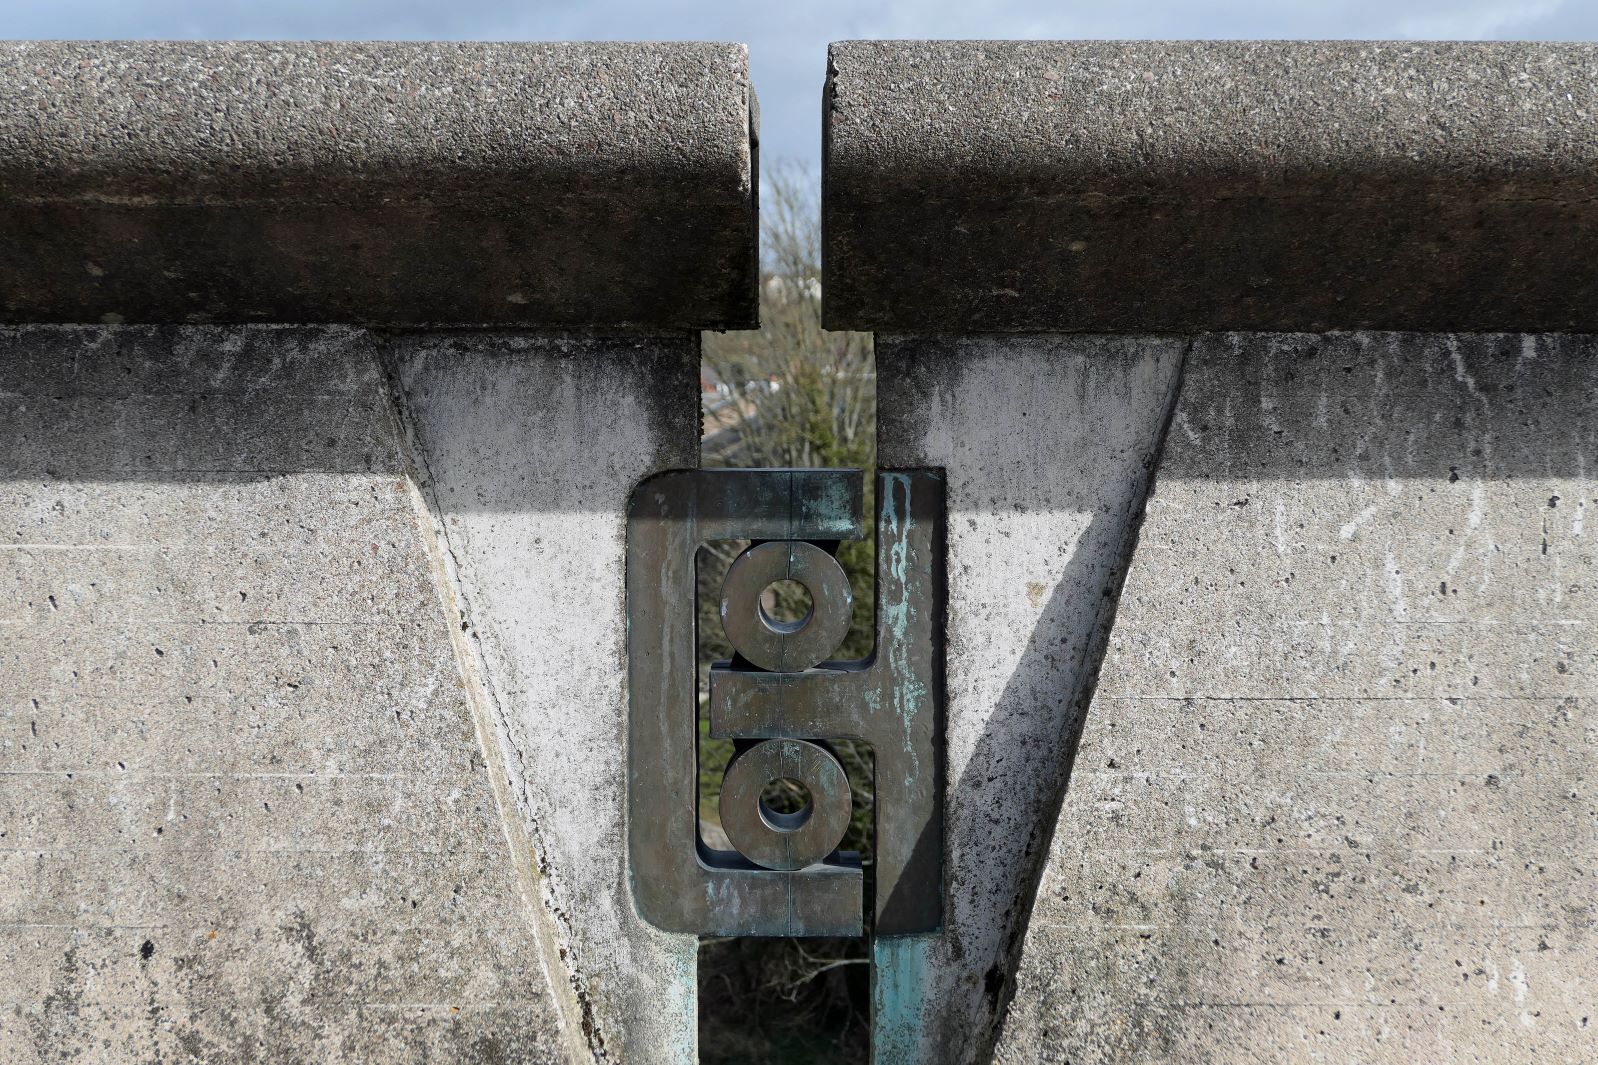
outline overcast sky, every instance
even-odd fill
[[[0,36],[20,38],[472,39],[481,40],[687,39],[747,42],[762,113],[762,154],[765,159],[790,157],[814,166],[819,153],[819,110],[827,41],[863,38],[1357,38],[1598,40],[1598,0],[1100,0],[1090,3],[1067,0],[885,0],[695,2],[691,0],[242,0],[0,0]]]

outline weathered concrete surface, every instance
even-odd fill
[[[460,634],[481,678],[497,742],[540,875],[540,903],[552,918],[561,980],[568,981],[577,1001],[577,1023],[593,1059],[661,1065],[692,1065],[697,1060],[696,937],[663,933],[642,922],[634,909],[626,865],[625,509],[635,484],[657,470],[698,465],[698,339],[689,337],[626,340],[440,335],[398,339],[392,354],[420,471],[462,604]]]
[[[0,1060],[11,1062],[544,1062],[585,1051],[580,1032],[563,1027],[499,812],[440,593],[424,513],[408,475],[374,339],[345,329],[27,327],[0,331],[0,973]]]
[[[1598,934],[1594,884],[1598,860],[1593,703],[1598,666],[1598,485],[1598,341],[1591,337],[1373,335],[1213,336],[1197,342],[1125,588],[1037,903],[998,1060],[1004,1063],[1482,1062],[1571,1063],[1598,1061]]]
[[[521,324],[541,327],[736,328],[757,323],[752,100],[745,47],[733,44],[116,42],[4,42],[0,52],[0,320],[88,322],[303,322]]]
[[[946,920],[941,936],[878,939],[874,1053],[883,1065],[978,1061],[986,1055],[1010,992],[1012,970],[1071,759],[1071,753],[1176,387],[1185,341],[1179,339],[1051,338],[934,339],[878,336],[880,462],[884,466],[934,466],[946,469],[948,510]]]
[[[825,108],[825,318],[830,327],[909,333],[1005,331],[1192,332],[1225,329],[1591,330],[1598,327],[1598,47],[1592,44],[1357,42],[868,42],[832,45]]]

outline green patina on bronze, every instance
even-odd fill
[[[694,470],[665,473],[640,484],[629,508],[627,580],[629,667],[629,866],[635,900],[644,919],[666,930],[714,935],[855,936],[864,930],[859,856],[838,850],[799,870],[764,868],[744,854],[707,847],[697,831],[697,782],[695,552],[712,540],[750,539],[769,556],[769,541],[795,543],[785,557],[804,556],[803,542],[833,552],[839,541],[863,538],[863,474],[857,470]],[[874,930],[879,937],[933,931],[942,920],[942,751],[943,482],[940,473],[884,470],[877,481],[878,593],[875,650],[857,662],[826,662],[795,672],[762,671],[739,657],[710,671],[710,734],[754,752],[764,740],[824,748],[826,740],[861,740],[874,747],[876,797]],[[818,586],[813,617],[829,614],[823,596],[843,593]],[[848,782],[821,774],[818,786],[847,792]],[[746,820],[782,824],[751,805]],[[748,625],[764,624],[758,611],[737,611]]]

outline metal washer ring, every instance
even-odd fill
[[[852,612],[852,592],[845,572],[834,557],[812,543],[800,541],[773,541],[751,547],[739,555],[729,569],[722,590],[720,613],[727,640],[743,657],[758,668],[778,672],[801,672],[826,659],[847,636]],[[793,626],[771,621],[760,606],[760,596],[768,585],[781,580],[794,580],[808,589],[813,603],[810,615]]]
[[[720,796],[721,824],[733,846],[753,863],[772,870],[798,870],[820,861],[836,849],[850,825],[851,789],[846,772],[831,752],[818,744],[800,740],[783,739],[763,741],[739,753],[729,765],[723,779]],[[800,781],[808,790],[812,800],[805,810],[792,814],[780,814],[765,808],[760,795],[770,781],[784,777]]]

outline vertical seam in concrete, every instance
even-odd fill
[[[749,260],[750,277],[758,287],[761,267],[760,230],[760,161],[759,157],[760,139],[760,114],[759,101],[747,68],[747,45],[742,45],[746,64],[744,78],[745,109],[747,117],[745,152],[750,189],[749,204],[750,221]],[[759,289],[749,294],[753,299],[752,326],[758,329],[760,314]],[[695,399],[702,405],[703,400]],[[701,421],[701,441],[703,436]]]
[[[546,905],[542,857],[522,822],[498,739],[504,733],[504,706],[495,693],[479,644],[476,626],[471,623],[471,600],[459,576],[459,564],[448,535],[424,453],[420,448],[392,352],[380,351],[375,354],[384,384],[384,399],[393,422],[411,488],[410,497],[427,550],[437,591],[481,750],[531,932],[538,948],[539,966],[546,988],[555,1000],[568,1060],[575,1063],[610,1060],[578,974],[563,963],[559,930]]]
[[[1082,657],[1082,680],[1075,698],[1078,720],[1085,718],[1093,702],[1110,634],[1114,628],[1126,580],[1137,551],[1149,501],[1154,493],[1156,481],[1185,382],[1188,362],[1196,343],[1190,336],[1183,344],[1171,382],[1164,412],[1150,453],[1150,465],[1135,512],[1129,515],[1119,554],[1122,564],[1114,582],[1115,593],[1101,610],[1101,618]],[[1055,817],[1043,819],[1038,860],[1023,898],[1032,902],[1023,909],[1005,947],[1003,997],[995,1012],[997,1023],[991,1025],[975,1061],[992,1061],[1002,1036],[1016,988],[1016,974],[1035,905],[1074,770],[1074,764],[1085,723],[1070,736],[1070,747],[1063,753],[1068,765],[1055,806]]]

